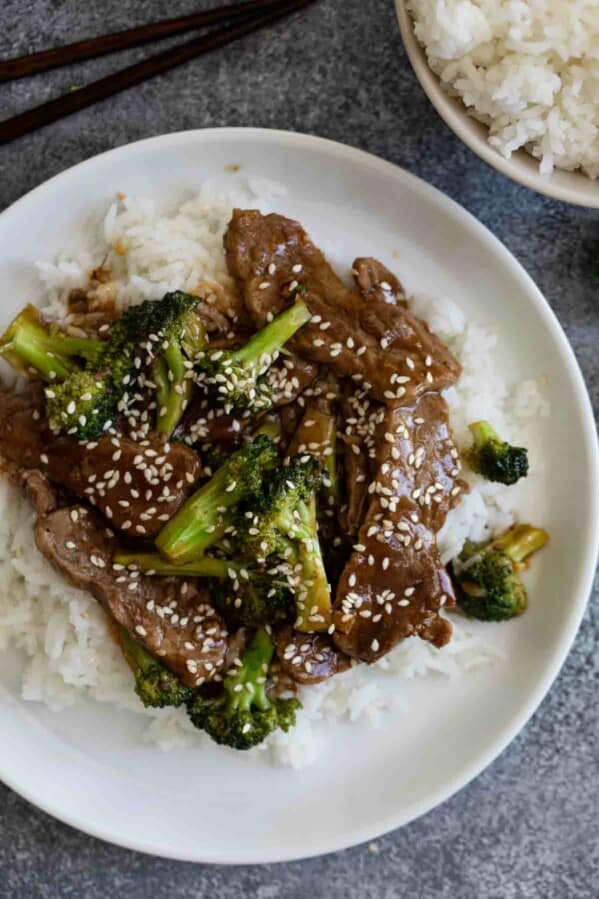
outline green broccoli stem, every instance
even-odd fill
[[[77,366],[68,359],[63,359],[48,349],[43,340],[39,340],[31,331],[19,330],[12,340],[3,349],[3,353],[10,362],[16,355],[26,366],[35,370],[46,380],[63,379]]]
[[[332,446],[332,453],[327,455],[324,468],[326,473],[324,488],[328,505],[339,505],[340,486],[337,469],[336,446],[336,436],[334,436]]]
[[[147,574],[151,573],[163,576],[171,576],[213,578],[223,579],[238,571],[241,565],[221,559],[204,557],[194,562],[183,564],[172,564],[165,561],[158,553],[117,553],[114,558],[115,563],[129,568],[133,568]]]
[[[167,347],[159,358],[155,362],[153,374],[157,392],[156,396],[157,404],[157,431],[167,436],[171,435],[179,423],[191,396],[192,386],[191,380],[186,377],[186,368],[184,364],[184,356],[179,343],[172,338]]]
[[[196,691],[182,682],[175,673],[168,668],[143,645],[133,638],[126,628],[115,623],[115,633],[126,660],[133,673],[135,681],[135,690],[145,707],[162,708],[168,706],[178,707],[185,702],[191,702]]]
[[[297,331],[301,327],[311,319],[311,313],[303,302],[299,301],[276,317],[268,324],[258,332],[242,347],[231,354],[231,358],[236,362],[244,366],[253,377],[258,378],[269,368],[277,354],[285,344]]]
[[[491,425],[486,421],[477,421],[468,425],[468,426],[473,438],[475,448],[479,448],[485,445],[491,440],[499,440],[501,439]]]
[[[224,686],[229,698],[229,704],[242,711],[249,711],[252,707],[263,711],[267,710],[272,706],[267,697],[265,687],[268,670],[274,654],[274,645],[269,635],[265,629],[259,629],[241,657],[241,667],[234,666],[232,674],[225,679]]]
[[[230,467],[226,462],[197,492],[192,495],[161,532],[155,542],[158,548],[171,562],[179,564],[195,561],[203,556],[206,550],[221,538],[227,525],[226,513],[242,500],[246,494],[245,486],[230,479]],[[228,462],[235,458],[235,454],[229,458]]]
[[[191,361],[205,347],[206,337],[205,326],[197,314],[195,314],[187,318],[184,329],[181,341],[181,346],[186,357]]]
[[[325,631],[330,626],[332,618],[331,593],[318,536],[315,496],[313,496],[300,513],[304,523],[297,529],[298,545],[298,557],[302,568],[303,580],[306,585],[305,596],[298,606],[298,615],[295,626],[297,630],[306,632]]]
[[[57,353],[64,357],[78,357],[90,362],[94,362],[98,358],[105,348],[105,342],[92,338],[76,338],[63,335],[52,331],[47,338],[46,343],[51,352]]]
[[[267,436],[275,443],[279,442],[282,432],[282,428],[280,419],[277,415],[276,419],[270,418],[265,420],[256,428],[252,432],[252,439],[258,436],[263,435]]]
[[[104,345],[101,341],[90,338],[74,338],[61,334],[54,328],[43,323],[38,311],[35,307],[29,305],[18,315],[0,339],[0,353],[18,370],[25,374],[32,368],[46,380],[50,381],[64,378],[79,367],[70,357],[92,360],[98,357]]]
[[[491,548],[501,551],[506,555],[516,564],[524,562],[528,557],[542,548],[549,540],[549,534],[543,529],[524,524],[513,527],[500,537],[492,541]]]

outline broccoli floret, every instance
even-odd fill
[[[188,705],[189,715],[194,725],[208,734],[215,742],[239,750],[248,750],[261,743],[270,733],[279,728],[286,732],[295,724],[296,712],[301,706],[297,698],[268,700],[265,687],[268,671],[274,652],[274,644],[265,629],[257,631],[252,641],[241,657],[239,667],[234,666],[225,678],[223,687],[215,697],[198,693]]]
[[[202,557],[196,561],[185,564],[172,564],[166,561],[157,553],[117,553],[114,557],[114,563],[143,573],[147,575],[156,575],[169,577],[208,578],[223,579],[237,577],[237,572],[240,566],[233,562],[218,558]]]
[[[261,412],[269,409],[272,404],[272,392],[267,379],[263,377],[278,356],[285,343],[312,317],[304,302],[296,302],[293,306],[281,313],[250,339],[248,343],[236,350],[217,349],[199,353],[196,366],[196,379],[198,384],[204,388],[212,401],[223,405],[227,413],[239,409]]]
[[[104,345],[102,341],[90,338],[73,338],[63,333],[55,326],[43,321],[38,310],[33,305],[27,305],[12,322],[0,338],[0,354],[18,371],[25,376],[38,375],[49,382],[67,377],[71,372],[80,370],[81,366],[77,360],[95,362],[104,350]]]
[[[109,342],[114,354],[120,356],[134,352],[140,345],[155,359],[153,367],[153,378],[156,388],[157,420],[155,429],[169,437],[177,426],[190,399],[192,385],[191,378],[194,358],[204,345],[205,330],[197,312],[199,298],[179,291],[166,294],[159,302],[147,301],[137,306],[129,307],[112,329]]]
[[[520,525],[512,528],[503,535],[485,544],[466,543],[457,563],[452,566],[457,589],[458,604],[467,614],[480,620],[495,621],[507,620],[524,612],[527,606],[527,593],[518,575],[528,557],[543,547],[549,539],[546,531],[529,525]]]
[[[145,706],[161,708],[168,706],[179,706],[192,700],[195,691],[184,684],[143,646],[134,639],[124,627],[120,627],[118,635],[120,644],[127,662],[133,671],[135,682],[135,690]]]
[[[179,564],[193,561],[203,556],[207,548],[220,540],[228,526],[232,509],[248,496],[262,492],[265,476],[277,466],[278,456],[276,448],[270,439],[263,434],[230,456],[216,472],[183,506],[160,533],[156,541],[156,546],[171,562]]]
[[[500,438],[488,422],[484,421],[479,421],[468,425],[473,437],[473,444],[468,453],[468,460],[472,469],[488,480],[509,485],[515,484],[519,479],[527,476],[529,468],[528,455],[527,449],[513,446]]]
[[[271,556],[286,556],[291,541],[307,536],[302,519],[305,515],[304,506],[310,501],[315,489],[320,485],[321,471],[318,461],[308,454],[298,455],[292,457],[288,464],[278,466],[262,494],[254,497],[240,506],[236,525],[238,542],[245,557],[263,562]]]
[[[138,352],[141,348],[153,360],[158,416],[157,429],[169,436],[182,415],[189,396],[191,371],[194,357],[203,342],[203,327],[197,315],[198,298],[179,292],[166,294],[162,301],[148,301],[128,309],[112,327],[106,342],[101,345],[102,351],[88,361],[85,371],[78,369],[66,374],[63,384],[47,393],[49,419],[52,427],[74,435],[81,440],[95,439],[108,429],[126,409],[129,392],[138,380],[141,368]]]
[[[292,621],[295,614],[295,597],[287,576],[277,570],[243,569],[241,574],[230,582],[216,582],[211,589],[211,599],[217,611],[221,613],[231,627],[260,627],[267,624],[279,625]]]
[[[297,610],[296,629],[309,632],[327,630],[331,619],[331,593],[318,536],[315,493],[321,482],[321,470],[318,461],[309,454],[299,454],[292,457],[287,465],[280,467],[272,476],[262,496],[254,497],[240,508],[236,528],[236,540],[242,554],[247,558],[281,564],[281,571],[287,571],[293,583]]]
[[[52,429],[76,436],[78,440],[87,441],[94,440],[111,427],[117,414],[115,394],[109,377],[97,375],[90,371],[79,370],[70,374],[64,381],[45,387],[46,412],[49,424]]]

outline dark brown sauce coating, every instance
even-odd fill
[[[224,444],[232,449],[245,432],[254,428],[260,419],[254,413],[226,414],[223,408],[215,408],[202,395],[196,394],[185,413],[177,432],[189,445],[202,444]],[[269,374],[273,390],[273,401],[270,411],[274,412],[295,402],[318,375],[318,366],[291,354],[281,357],[271,368]]]
[[[451,637],[451,624],[438,614],[442,606],[454,604],[450,580],[440,559],[434,534],[441,527],[449,509],[458,502],[465,485],[458,479],[457,452],[449,430],[447,405],[438,394],[430,394],[423,397],[412,407],[388,407],[381,425],[377,445],[377,476],[371,487],[370,503],[353,555],[345,569],[338,587],[334,617],[336,646],[353,657],[372,663],[385,654],[404,637],[418,636],[442,647]]]
[[[282,671],[290,678],[298,683],[306,685],[319,683],[347,669],[350,665],[350,659],[338,650],[327,635],[319,634],[304,634],[287,628],[277,634],[276,645],[276,651]]]
[[[352,272],[356,286],[366,301],[375,300],[389,303],[393,305],[401,305],[407,308],[407,304],[402,284],[398,278],[392,273],[379,261],[372,257],[360,257],[355,260],[352,266]]]
[[[342,425],[340,432],[340,442],[343,448],[344,460],[346,504],[341,513],[341,525],[348,535],[355,537],[364,518],[367,505],[368,489],[373,473],[374,435],[378,429],[377,421],[383,415],[383,407],[372,401],[350,381],[346,379],[341,386],[340,406]]]
[[[175,443],[167,444],[161,435],[150,433],[144,441],[136,442],[127,437],[104,436],[99,441],[85,445],[68,436],[56,435],[49,429],[45,420],[43,397],[37,385],[32,385],[24,393],[0,392],[0,453],[11,462],[28,469],[40,469],[53,482],[67,488],[99,509],[115,527],[134,537],[149,537],[157,534],[192,492],[201,472],[200,458],[191,449]]]
[[[447,348],[426,325],[403,308],[375,299],[366,303],[361,295],[344,284],[298,223],[275,214],[264,216],[253,210],[236,210],[225,236],[225,245],[229,270],[241,284],[246,304],[257,326],[261,326],[299,294],[314,316],[290,341],[290,348],[316,363],[326,363],[338,376],[349,376],[358,381],[381,402],[400,400],[409,402],[426,391],[440,390],[454,383],[460,375],[460,365]]]
[[[36,543],[41,553],[76,587],[89,591],[117,623],[123,626],[153,654],[159,657],[184,683],[195,686],[219,676],[225,665],[228,644],[226,626],[211,606],[207,593],[198,590],[193,582],[150,576],[124,571],[121,566],[114,568],[113,557],[118,547],[114,533],[105,526],[97,513],[83,506],[76,505],[55,510],[39,517],[35,529]]]

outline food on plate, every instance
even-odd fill
[[[458,589],[458,603],[468,615],[482,620],[495,621],[506,620],[524,612],[528,603],[527,593],[517,573],[526,566],[531,555],[541,549],[548,542],[548,535],[545,530],[527,525],[517,525],[499,537],[485,544],[466,543],[462,552],[452,566]]]
[[[0,352],[20,376],[0,389],[0,450],[8,475],[32,501],[36,546],[67,584],[97,601],[107,617],[109,637],[133,673],[135,691],[146,709],[179,710],[187,723],[232,749],[249,749],[283,732],[289,739],[310,691],[359,667],[385,664],[396,646],[421,641],[442,654],[451,642],[460,607],[469,617],[498,621],[524,612],[527,594],[518,576],[527,558],[547,541],[546,532],[523,524],[510,529],[504,513],[483,543],[463,542],[473,532],[466,512],[454,553],[447,555],[444,533],[470,492],[480,500],[483,478],[509,486],[528,474],[527,451],[502,440],[485,420],[470,425],[475,444],[462,455],[452,429],[452,410],[463,367],[444,340],[414,310],[399,279],[374,257],[359,257],[353,264],[354,287],[342,279],[297,221],[251,209],[235,209],[222,233],[226,268],[217,287],[175,284],[160,296],[105,309],[100,320],[78,287],[76,326],[70,313],[50,321],[29,305],[15,318],[0,342]]]
[[[540,172],[548,175],[555,167],[568,170],[580,169],[593,179],[599,175],[598,80],[596,45],[599,38],[599,20],[595,0],[555,0],[551,3],[539,0],[521,3],[516,0],[407,0],[416,36],[424,48],[429,65],[447,91],[461,100],[470,114],[489,126],[489,143],[508,159],[515,150],[523,148],[539,160]]]
[[[527,476],[529,467],[527,448],[513,446],[501,439],[491,425],[486,420],[470,423],[469,428],[473,438],[473,443],[468,453],[469,464],[474,470],[489,480],[509,485],[516,483],[519,479]]]
[[[300,704],[295,697],[268,696],[267,687],[268,674],[275,648],[271,634],[263,628],[258,630],[222,683],[213,694],[197,693],[190,703],[189,712],[191,719],[196,726],[210,735],[215,742],[240,750],[250,749],[262,742],[271,732],[279,728],[286,731],[295,724],[295,714]]]

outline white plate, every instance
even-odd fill
[[[19,698],[13,659],[5,655],[0,666],[0,777],[27,799],[71,825],[112,842],[146,852],[193,861],[233,863],[289,860],[337,850],[375,837],[432,809],[477,775],[511,741],[536,708],[562,664],[576,632],[591,585],[598,534],[598,465],[592,411],[575,358],[550,308],[519,264],[483,226],[457,205],[410,174],[362,152],[312,137],[271,131],[226,129],[183,133],[151,139],[101,155],[70,170],[39,187],[0,216],[0,266],[2,281],[2,325],[37,289],[31,264],[75,243],[82,229],[117,191],[152,196],[170,205],[210,176],[274,178],[289,188],[277,206],[302,220],[317,240],[333,238],[338,259],[375,253],[390,261],[396,252],[399,274],[424,291],[455,298],[476,320],[497,320],[502,330],[500,356],[516,377],[548,376],[547,394],[556,413],[538,425],[546,446],[546,474],[524,513],[549,527],[553,543],[534,566],[531,609],[522,619],[503,626],[511,647],[510,662],[469,676],[455,685],[433,677],[401,688],[412,702],[408,716],[390,718],[380,732],[345,724],[330,730],[319,762],[302,772],[268,768],[260,761],[218,750],[161,752],[138,741],[139,719],[94,702],[56,714]],[[224,175],[224,166],[240,165],[238,174]]]

